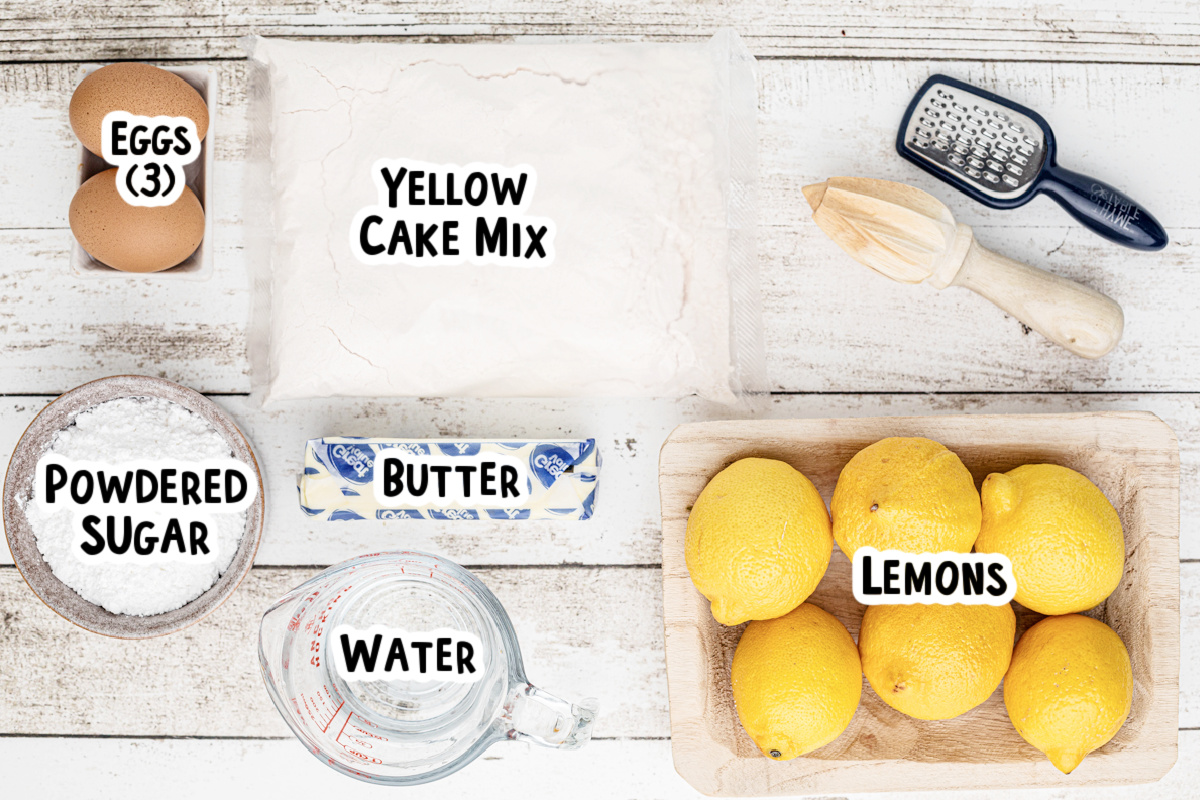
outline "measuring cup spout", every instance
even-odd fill
[[[532,742],[543,746],[566,750],[577,750],[590,740],[597,713],[597,703],[595,699],[587,699],[578,704],[572,704],[526,683],[516,686],[505,703],[502,714],[498,722],[504,729],[505,738]]]

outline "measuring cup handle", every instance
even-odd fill
[[[578,749],[590,740],[597,710],[596,699],[587,699],[576,705],[556,697],[525,682],[513,687],[505,704],[500,722],[506,727],[506,738],[532,742],[543,746],[566,750]]]

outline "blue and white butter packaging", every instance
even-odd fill
[[[585,520],[593,514],[601,460],[593,439],[562,441],[405,440],[385,438],[328,437],[307,441],[303,473],[298,480],[299,504],[306,514],[326,520],[389,519],[550,519]]]

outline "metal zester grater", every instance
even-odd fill
[[[907,109],[897,139],[897,149],[903,157],[980,202],[994,208],[1013,208],[1024,204],[1041,192],[1051,196],[1082,224],[1110,240],[1136,249],[1159,250],[1169,242],[1165,230],[1144,208],[1108,184],[1056,165],[1056,142],[1049,124],[1036,112],[998,96],[943,75],[934,75],[922,86]]]

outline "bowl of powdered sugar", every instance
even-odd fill
[[[261,474],[249,443],[226,412],[199,393],[166,380],[141,376],[117,376],[82,385],[56,399],[38,414],[15,447],[4,484],[4,526],[13,561],[35,594],[56,613],[87,630],[119,638],[145,638],[175,632],[206,616],[231,595],[251,568],[261,536],[264,508]]]

